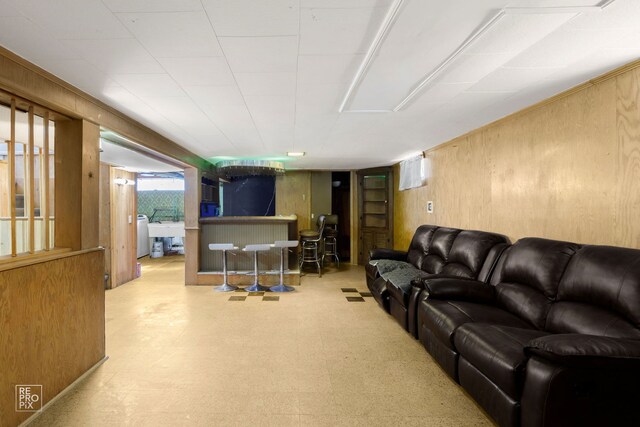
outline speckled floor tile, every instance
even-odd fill
[[[143,277],[106,293],[106,335],[108,360],[76,387],[44,411],[30,426],[243,426],[247,425],[282,426],[484,426],[493,424],[459,386],[446,376],[420,345],[367,297],[364,268],[342,264],[325,268],[321,278],[314,274],[305,274],[295,292],[276,296],[278,304],[262,303],[275,296],[214,292],[207,286],[184,287],[183,260],[178,257],[165,257],[155,260],[143,259]],[[366,304],[346,304],[345,297],[365,300]]]

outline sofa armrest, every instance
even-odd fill
[[[372,249],[369,253],[369,260],[387,259],[399,261],[407,261],[407,252],[390,249],[384,248],[378,248]]]
[[[557,364],[574,367],[600,368],[604,367],[617,368],[629,368],[640,369],[640,339],[626,339],[580,334],[555,334],[534,339],[529,342],[525,348],[525,352],[529,355],[534,355]]]
[[[422,279],[422,287],[427,293],[429,298],[446,300],[447,299],[469,301],[481,303],[493,303],[495,299],[495,290],[493,286],[476,280],[459,278],[440,278],[428,278]]]

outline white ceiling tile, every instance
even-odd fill
[[[298,38],[295,36],[287,36],[285,37],[220,37],[219,41],[232,70],[237,73],[256,72],[296,72],[297,66],[297,60]]]
[[[502,92],[516,92],[531,86],[557,72],[559,68],[523,68],[501,67],[478,82],[471,87],[467,92],[487,92],[491,91]]]
[[[386,8],[370,8],[368,9],[302,9],[300,13],[301,18],[300,29],[300,54],[305,55],[330,55],[366,53],[386,13]]]
[[[174,13],[120,13],[116,14],[128,29],[154,57],[159,58],[197,57],[212,56],[222,56],[222,52],[206,14],[202,12],[178,12]]]
[[[337,113],[347,87],[344,83],[342,84],[304,85],[298,85],[297,96],[297,112],[307,114],[324,114]]]
[[[601,0],[510,0],[508,6],[511,7],[542,8],[543,7],[585,7],[596,6],[603,2]]]
[[[561,14],[526,14],[504,15],[474,43],[467,49],[466,53],[473,54],[517,54],[528,48],[562,26],[574,17],[576,13],[565,13]]]
[[[203,0],[203,4],[218,36],[285,36],[298,34],[299,19],[298,0],[263,0],[258,2],[250,0]]]
[[[13,6],[11,0],[0,0],[0,17],[18,17],[22,16],[18,10],[18,9]]]
[[[296,78],[295,73],[235,73],[237,83],[244,96],[293,95],[295,94]]]
[[[16,8],[36,24],[49,30],[55,38],[65,39],[125,38],[130,36],[126,29],[113,15],[100,0],[61,0],[51,1],[29,0],[23,0],[12,3]]]
[[[49,61],[71,59],[81,59],[79,53],[56,40],[51,38],[47,33],[26,18],[22,17],[0,17],[0,45],[12,51],[42,67],[46,66]]]
[[[199,11],[203,10],[200,0],[103,0],[106,6],[113,12],[180,12]]]
[[[300,7],[305,8],[336,8],[340,9],[349,8],[372,8],[376,7],[383,8],[388,7],[392,4],[394,0],[301,0]]]
[[[296,108],[294,96],[245,96],[246,105],[252,113],[271,112],[294,114]]]
[[[408,111],[414,111],[422,109],[429,106],[436,106],[444,104],[452,100],[461,93],[473,86],[475,82],[469,82],[465,83],[438,83],[430,86],[422,92],[419,95],[406,109]]]
[[[84,60],[80,59],[67,60],[53,61],[48,62],[47,70],[66,81],[73,82],[73,85],[84,91],[91,93],[102,93],[103,90],[114,83],[110,78],[95,67]]]
[[[472,83],[480,80],[495,70],[509,61],[515,55],[512,53],[503,53],[501,54],[493,54],[479,55],[467,54],[461,55],[444,70],[444,71],[435,81],[439,83]]]
[[[64,41],[64,43],[78,53],[86,60],[107,74],[148,73],[163,73],[164,71],[160,65],[142,46],[136,39],[130,38],[129,39],[71,40]]]
[[[298,61],[298,83],[306,85],[319,84],[350,83],[363,59],[363,55],[301,55]]]
[[[186,95],[179,85],[167,74],[119,74],[112,77],[125,88],[135,95],[143,99],[151,97],[177,97]]]
[[[201,57],[199,58],[163,58],[159,60],[164,69],[182,86],[213,86],[218,85],[223,86],[236,84],[233,76],[224,57]]]
[[[196,104],[203,106],[244,106],[245,102],[236,84],[228,86],[183,86],[183,88]]]
[[[572,29],[587,29],[592,30],[609,28],[607,29],[623,28],[638,29],[638,18],[640,15],[640,3],[636,0],[616,0],[601,11],[586,13],[582,14],[567,24],[567,28]]]

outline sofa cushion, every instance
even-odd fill
[[[576,244],[567,242],[535,238],[524,238],[515,243],[504,256],[503,260],[490,281],[496,286],[496,298],[499,306],[525,320],[539,329],[544,329],[547,314],[550,308],[550,302],[555,299],[559,283],[571,259],[580,247]]]
[[[459,353],[464,358],[508,395],[516,401],[521,394],[525,371],[528,358],[524,351],[525,346],[533,339],[548,335],[548,333],[542,331],[481,323],[468,323],[463,325],[456,331],[454,339],[455,346]]]
[[[525,329],[531,329],[529,324],[512,314],[498,307],[494,306],[463,301],[452,301],[425,299],[419,304],[418,322],[431,330],[436,337],[451,349],[455,349],[453,338],[456,331],[460,326],[470,322],[480,322],[508,326]]]
[[[444,275],[477,279],[480,272],[489,253],[494,246],[506,242],[506,238],[500,235],[486,232],[470,230],[462,230],[456,237],[452,245],[446,261],[440,273]]]
[[[429,225],[422,225],[416,229],[408,250],[407,257],[407,261],[417,268],[421,268],[424,257],[428,254],[430,244],[434,233],[438,228],[437,226]]]
[[[457,229],[441,227],[434,231],[427,254],[422,260],[421,265],[417,267],[430,274],[440,274],[447,261],[451,248],[456,238],[461,231],[462,230]]]
[[[617,338],[633,338],[640,339],[640,329],[636,328],[624,318],[615,313],[604,309],[594,305],[574,302],[562,301],[554,303],[549,313],[547,320],[547,330],[556,334],[575,333],[594,335]]]
[[[560,284],[557,299],[558,303],[554,304],[547,323],[549,329],[559,333],[582,333],[604,335],[614,337],[637,337],[640,324],[640,250],[626,248],[602,246],[584,246],[571,261]]]

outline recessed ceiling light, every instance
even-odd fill
[[[287,156],[292,157],[301,157],[305,155],[305,152],[287,152]]]

